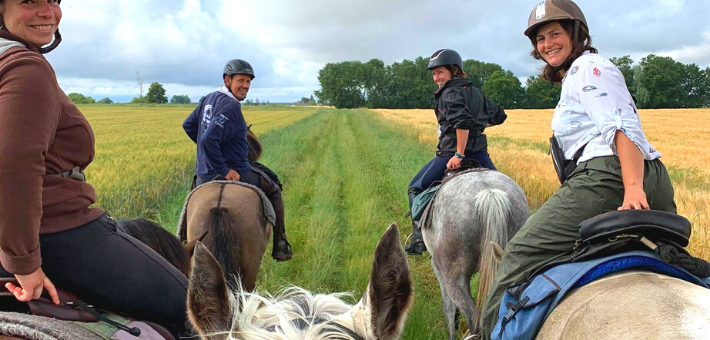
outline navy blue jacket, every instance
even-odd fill
[[[195,173],[202,181],[208,181],[218,175],[226,176],[230,168],[236,171],[241,175],[251,170],[247,155],[248,148],[247,133],[247,126],[241,110],[241,103],[224,87],[219,90],[211,93],[202,99],[196,108],[183,123],[183,127],[188,136],[197,144],[197,162]]]

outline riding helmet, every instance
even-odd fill
[[[544,0],[537,5],[532,11],[529,17],[527,28],[524,33],[527,36],[534,42],[535,38],[534,35],[539,27],[550,22],[565,20],[571,20],[575,21],[575,30],[578,25],[583,25],[588,32],[587,22],[583,13],[577,4],[570,0]],[[577,32],[573,33],[576,37]]]
[[[428,65],[428,70],[441,66],[458,65],[459,69],[463,70],[463,62],[461,56],[456,51],[449,49],[442,49],[435,52],[430,58]]]
[[[225,66],[223,72],[223,76],[230,76],[237,74],[243,74],[251,76],[254,80],[255,76],[253,69],[249,63],[243,60],[239,59],[233,59],[228,62]]]

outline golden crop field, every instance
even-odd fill
[[[710,260],[710,153],[705,151],[710,144],[710,109],[679,109],[675,110],[639,110],[646,136],[655,148],[660,151],[673,181],[679,213],[689,219],[693,225],[693,233],[689,250],[695,255]],[[537,209],[559,186],[546,146],[551,135],[550,121],[554,110],[507,110],[508,118],[504,125],[488,128],[485,133],[489,136],[489,153],[499,170],[509,175],[519,183],[526,193],[532,209]],[[375,110],[383,118],[412,126],[417,132],[420,140],[431,144],[434,151],[437,140],[436,120],[432,110]]]
[[[179,192],[186,193],[189,188],[182,186],[192,177],[195,160],[195,145],[182,129],[182,123],[197,105],[172,105],[150,106],[120,105],[85,105],[79,107],[90,122],[96,137],[96,158],[87,170],[87,179],[94,187],[97,193],[98,205],[107,209],[111,214],[120,218],[146,217],[152,219],[164,202],[170,199],[172,194]],[[317,109],[309,108],[265,107],[244,107],[245,119],[255,133],[262,133],[268,130],[291,124],[314,113]]]

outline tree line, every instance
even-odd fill
[[[326,64],[317,74],[321,89],[315,92],[319,104],[345,108],[361,107],[399,109],[432,108],[434,103],[433,94],[437,88],[427,67],[429,58],[418,57],[413,60],[405,60],[388,65],[377,59],[373,59],[367,62],[353,61]],[[620,69],[631,94],[637,99],[638,108],[693,108],[710,106],[710,68],[701,69],[695,64],[683,64],[670,58],[651,54],[636,63],[628,56],[610,59]],[[464,69],[474,86],[479,87],[491,99],[509,109],[535,109],[554,108],[559,100],[561,88],[559,84],[554,85],[538,76],[531,76],[526,79],[525,86],[511,72],[494,63],[488,63],[470,59],[464,61]]]
[[[144,97],[142,94],[138,97],[134,97],[130,103],[141,104],[149,103],[154,104],[190,104],[191,100],[188,95],[175,95],[168,101],[163,85],[157,82],[153,82],[149,87],[148,92]],[[115,103],[111,99],[107,97],[96,102],[91,96],[86,96],[80,93],[71,93],[67,95],[71,101],[76,104],[111,104]],[[140,84],[141,90],[142,92],[142,84]]]

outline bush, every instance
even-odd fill
[[[110,98],[106,97],[96,102],[98,104],[112,104],[114,103]]]
[[[95,100],[91,97],[87,97],[82,94],[78,93],[70,93],[68,96],[71,101],[76,104],[91,104],[95,103]]]

